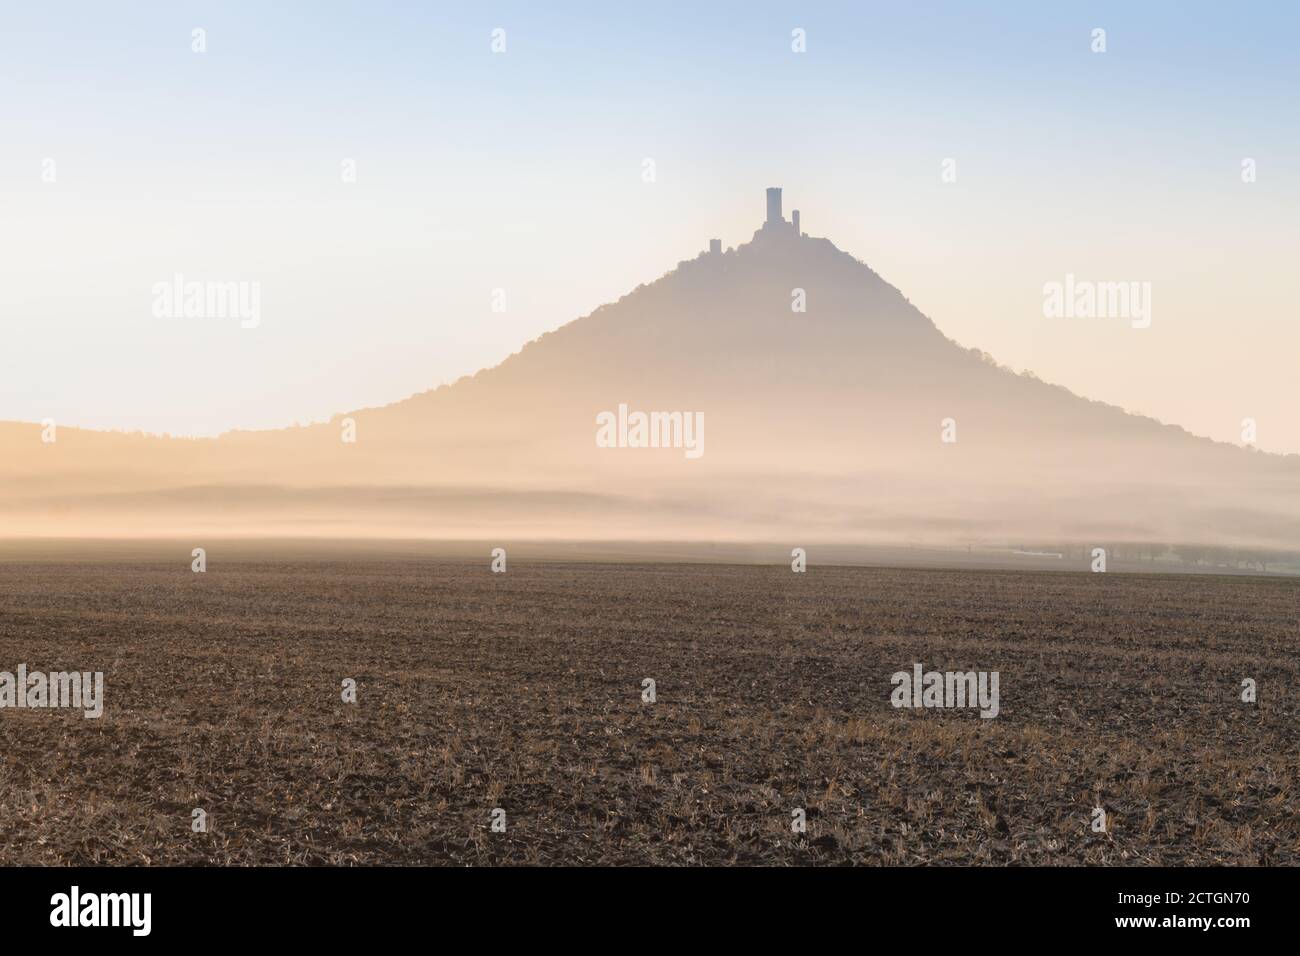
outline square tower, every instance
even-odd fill
[[[766,191],[766,201],[767,209],[766,224],[775,226],[783,223],[782,208],[782,189],[778,187],[769,187]]]

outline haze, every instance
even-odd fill
[[[1297,109],[1296,13],[1279,5],[1250,7],[1229,18],[1214,4],[1002,5],[995,11],[956,5],[665,5],[594,13],[589,6],[497,4],[491,10],[325,4],[276,11],[257,3],[85,5],[8,8],[0,38],[0,223],[1,419],[205,436],[232,428],[277,427],[389,402],[495,364],[527,342],[661,274],[717,236],[729,247],[748,238],[755,224],[754,197],[774,182],[798,194],[808,229],[865,260],[953,339],[1083,394],[1238,444],[1244,417],[1258,421],[1258,448],[1300,453],[1295,370],[1300,341],[1289,282],[1297,253]],[[1153,283],[1151,328],[1045,319],[1041,286],[1065,277]],[[150,289],[178,273],[198,279],[261,282],[261,325],[154,318]],[[1092,53],[1090,32],[1107,30],[1107,52]],[[206,53],[192,52],[192,29],[206,30]],[[793,29],[806,30],[807,52],[791,51]],[[505,29],[506,53],[491,52],[493,29]],[[1256,160],[1257,181],[1242,182],[1243,158]],[[343,182],[341,163],[355,160],[356,182]],[[956,182],[940,179],[947,158],[956,160]],[[492,311],[495,289],[505,290],[505,312]]]

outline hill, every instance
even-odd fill
[[[1009,370],[949,340],[894,287],[827,239],[808,237],[777,217],[737,248],[703,253],[623,298],[536,340],[492,369],[382,408],[356,410],[312,426],[191,440],[59,428],[55,443],[42,443],[39,424],[0,424],[0,514],[7,535],[152,534],[187,533],[598,539],[967,543],[1145,541],[1288,550],[1300,540],[1300,457],[1270,455],[1210,441]],[[635,413],[682,413],[656,421],[678,447],[598,447],[598,422],[631,422],[626,444],[636,444]]]

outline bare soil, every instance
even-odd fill
[[[0,669],[104,671],[105,715],[96,721],[65,710],[0,709],[0,864],[1300,864],[1300,582],[1282,578],[811,567],[805,575],[775,566],[511,562],[505,574],[491,574],[487,561],[369,560],[209,561],[207,574],[193,574],[186,554],[174,562],[0,563]],[[1000,672],[1000,715],[987,721],[972,710],[894,709],[890,676],[919,662],[927,669]],[[1258,682],[1258,702],[1241,701],[1243,678]],[[208,833],[191,831],[194,808],[208,813]],[[806,810],[807,833],[791,832],[793,809]],[[1107,811],[1107,833],[1091,829],[1096,806]],[[343,680],[357,681],[357,703],[342,701]],[[491,831],[492,809],[505,810],[506,832]],[[642,702],[643,679],[655,680],[656,702]]]

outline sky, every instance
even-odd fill
[[[764,186],[781,185],[809,235],[824,236],[873,267],[959,343],[1080,393],[1240,444],[1243,418],[1255,420],[1258,448],[1300,454],[1300,320],[1291,282],[1300,253],[1300,58],[1293,53],[1300,12],[1289,3],[862,3],[448,4],[380,2],[65,3],[6,4],[0,31],[0,419],[192,435],[323,420],[340,411],[388,403],[497,363],[532,339],[653,280],[719,237],[727,247],[747,240],[763,218]],[[1150,283],[1151,323],[1044,316],[1045,283],[1082,281]],[[256,284],[259,317],[158,315],[159,286],[181,281]]]

